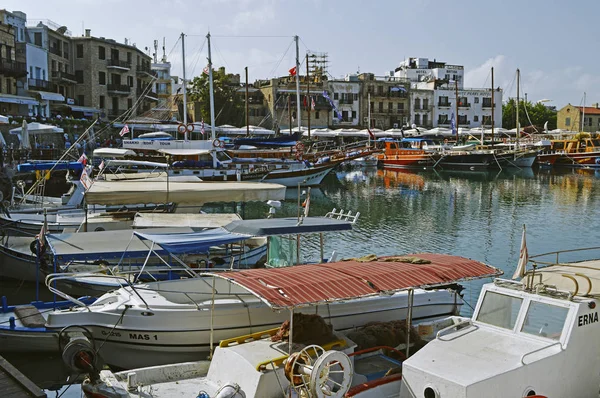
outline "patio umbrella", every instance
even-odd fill
[[[30,147],[29,134],[28,124],[27,124],[26,120],[23,120],[23,122],[21,130],[21,142],[22,148],[27,149]]]
[[[0,115],[0,124],[8,124],[9,122],[9,121],[8,117]]]

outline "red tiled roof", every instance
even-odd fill
[[[480,262],[462,257],[442,254],[420,253],[393,257],[415,257],[431,261],[429,264],[416,264],[401,262],[384,261],[387,257],[381,257],[371,262],[346,261],[331,263],[302,265],[280,268],[259,269],[203,274],[227,279],[251,292],[273,308],[289,308],[394,292],[415,288],[434,287],[469,280],[501,275],[502,271]]]
[[[585,107],[585,114],[588,115],[592,114],[599,115],[600,115],[600,108],[592,107]],[[584,108],[584,107],[577,106],[576,108],[578,108],[580,112],[581,113]]]

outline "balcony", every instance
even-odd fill
[[[340,105],[345,104],[353,104],[354,102],[354,100],[352,99],[340,99],[339,102]]]
[[[434,106],[428,105],[422,105],[418,107],[416,105],[413,109],[414,111],[425,112],[427,112],[432,111],[433,107]]]
[[[482,105],[482,109],[490,109],[495,108],[495,104],[487,103],[483,103]]]
[[[77,83],[76,75],[65,72],[59,71],[52,71],[51,75],[53,79],[55,79],[63,82],[72,83],[74,84]]]
[[[0,59],[0,74],[9,77],[13,77],[18,78],[27,76],[27,68],[26,63],[4,59]]]
[[[50,53],[59,56],[63,57],[62,51],[57,47],[50,47],[49,50]]]
[[[447,102],[440,102],[442,101],[438,102],[438,107],[451,107],[452,105],[451,103]]]
[[[29,89],[40,90],[46,91],[48,90],[50,86],[50,82],[40,79],[34,79],[30,78],[29,80],[28,78],[28,85]]]
[[[151,70],[151,68],[147,66],[139,65],[137,65],[136,68],[136,73],[142,75],[146,74],[149,77],[156,77],[157,75],[156,71]]]
[[[470,108],[471,106],[471,104],[469,103],[465,103],[459,102],[459,108]]]
[[[121,70],[125,70],[127,71],[131,69],[131,63],[126,61],[122,61],[118,59],[108,59],[107,62],[107,68],[112,68]]]
[[[131,91],[131,87],[127,85],[119,84],[108,84],[107,87],[107,91],[110,93],[120,94],[129,95]]]

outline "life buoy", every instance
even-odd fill
[[[195,127],[194,125],[190,123],[191,124],[189,124],[186,126],[187,132],[191,132],[190,133],[194,131],[194,127]]]
[[[213,141],[213,146],[216,148],[221,148],[223,146],[223,142],[219,139],[218,138],[214,140]]]
[[[182,124],[179,124],[177,128],[177,131],[182,134],[186,132],[186,125]]]
[[[305,148],[304,144],[301,142],[297,142],[295,146],[297,152],[303,152]]]

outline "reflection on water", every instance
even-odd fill
[[[469,171],[392,171],[372,169],[351,169],[332,173],[326,178],[322,187],[311,190],[310,215],[323,215],[334,208],[362,213],[353,231],[326,234],[325,253],[326,258],[335,250],[340,258],[360,256],[368,254],[389,255],[424,252],[437,252],[459,255],[482,261],[505,271],[505,276],[510,278],[516,267],[523,224],[527,224],[527,242],[530,255],[563,249],[597,246],[600,236],[599,222],[600,174],[598,170],[567,170],[558,172],[551,169],[531,170],[532,169],[475,172]],[[302,191],[288,188],[285,201],[277,212],[278,217],[298,215],[297,203],[305,200]],[[262,218],[268,214],[268,205],[261,203],[250,203],[240,207],[225,206],[219,210],[238,211],[246,218]],[[302,260],[317,261],[319,257],[319,236],[302,237]],[[471,306],[475,305],[482,284],[488,281],[474,281],[466,284],[465,298]],[[29,286],[30,295],[25,298],[26,286],[19,289],[19,299],[23,302],[33,300],[33,289]],[[18,288],[18,284],[5,284],[0,286],[3,295]],[[65,396],[76,393],[77,389],[73,387]],[[469,315],[470,309],[465,306],[464,313]]]

